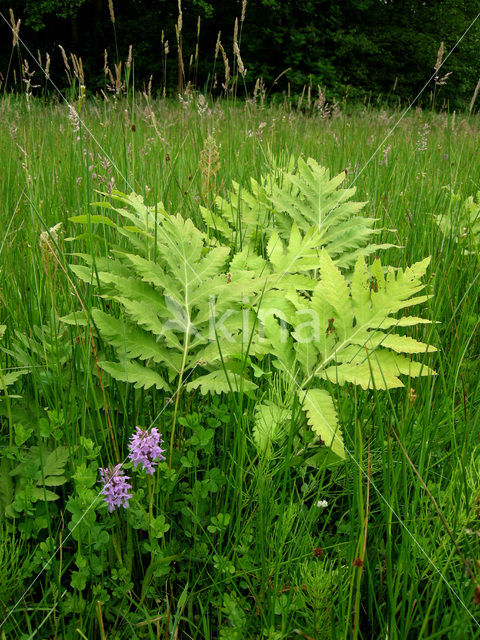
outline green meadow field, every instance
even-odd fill
[[[312,98],[267,105],[259,99],[214,101],[190,90],[178,101],[137,94],[72,100],[72,106],[25,95],[0,97],[0,321],[2,328],[0,383],[0,638],[268,640],[480,638],[480,195],[479,116],[414,109],[404,112],[344,103],[333,108]],[[163,455],[151,455],[152,470],[132,458],[132,438],[137,426],[162,447]],[[101,468],[115,486],[114,467],[129,490],[108,508]],[[322,317],[318,335],[301,341],[301,313],[309,308]],[[241,340],[226,339],[247,321],[251,321]],[[343,206],[343,218],[329,228],[326,221]],[[368,315],[369,332],[353,338]],[[211,323],[212,303],[223,320]],[[366,204],[348,209],[346,201]]]

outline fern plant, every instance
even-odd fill
[[[249,190],[243,189],[235,182],[226,198],[217,197],[213,210],[201,207],[202,216],[209,229],[225,242],[232,242],[237,249],[248,246],[261,253],[267,241],[279,247],[289,242],[293,233],[303,239],[308,236],[310,240],[308,250],[304,251],[305,269],[311,268],[307,264],[318,260],[319,250],[325,249],[339,267],[352,268],[359,255],[367,256],[394,245],[388,243],[378,244],[371,241],[382,231],[374,228],[376,220],[360,214],[366,203],[352,201],[356,188],[340,188],[345,178],[344,172],[330,179],[329,170],[321,166],[312,158],[305,160],[299,158],[295,169],[292,159],[289,164],[289,170],[281,170],[276,166],[258,182],[251,178]]]
[[[99,298],[116,302],[119,314],[96,308],[91,314],[101,336],[116,352],[116,360],[103,360],[98,364],[115,379],[146,389],[152,387],[176,395],[170,452],[172,448],[181,386],[204,393],[246,392],[257,400],[254,441],[266,455],[292,415],[292,398],[297,397],[314,432],[342,459],[346,453],[333,399],[327,389],[333,384],[352,383],[366,388],[386,389],[401,386],[400,375],[420,376],[433,373],[431,369],[409,356],[434,350],[428,345],[395,332],[398,327],[409,327],[428,322],[415,316],[395,317],[398,312],[429,299],[419,294],[428,259],[402,271],[384,269],[378,259],[367,267],[365,256],[387,245],[368,245],[366,241],[374,235],[373,221],[356,215],[363,205],[346,201],[353,191],[338,189],[340,179],[329,180],[327,172],[310,160],[298,163],[298,173],[282,174],[283,183],[259,187],[259,208],[254,215],[258,223],[261,206],[267,214],[261,226],[264,250],[257,252],[258,235],[246,233],[250,243],[234,251],[226,242],[226,233],[213,238],[179,215],[169,215],[161,204],[149,209],[138,195],[114,192],[110,202],[97,203],[111,215],[76,216],[72,221],[87,225],[100,223],[110,227],[116,239],[107,258],[76,254],[83,263],[70,266],[78,277],[96,288]],[[289,389],[286,401],[279,403],[252,379],[261,377],[271,361],[284,387]],[[68,323],[83,322],[83,315],[73,314],[63,319]],[[225,232],[236,223],[221,216]],[[355,259],[354,273],[344,273]],[[254,230],[247,216],[246,229]]]
[[[332,397],[325,388],[325,381],[336,384],[352,383],[366,389],[389,389],[403,386],[400,375],[413,377],[434,374],[433,370],[422,363],[411,360],[410,355],[435,351],[434,347],[395,332],[396,327],[409,327],[430,322],[415,316],[394,317],[396,313],[408,307],[422,303],[428,299],[428,295],[417,295],[424,287],[421,281],[430,259],[417,263],[403,271],[388,269],[385,275],[379,259],[369,268],[360,255],[349,283],[325,250],[320,254],[319,279],[312,283],[311,294],[306,295],[291,288],[283,292],[287,301],[279,312],[269,308],[260,309],[259,315],[269,342],[274,365],[286,379],[292,380],[300,402],[306,411],[309,423],[322,440],[340,457],[344,457],[344,444]]]
[[[115,248],[109,257],[93,259],[87,254],[77,254],[87,265],[71,265],[72,270],[82,280],[95,286],[100,297],[118,302],[123,312],[118,318],[97,308],[91,314],[102,336],[116,351],[117,361],[100,361],[100,366],[116,379],[132,383],[138,388],[172,391],[172,381],[178,389],[190,371],[199,367],[203,375],[190,379],[186,388],[219,393],[241,388],[247,391],[256,385],[242,377],[242,365],[238,358],[244,350],[242,343],[245,339],[244,325],[253,326],[255,319],[248,297],[262,289],[262,281],[232,257],[230,248],[223,246],[209,247],[206,236],[190,221],[179,216],[168,216],[160,205],[155,218],[138,196],[114,192],[112,198],[130,208],[119,208],[100,202],[118,214],[118,223],[103,215],[74,217],[73,221],[85,224],[92,222],[108,224],[128,240],[129,248]],[[62,319],[70,324],[81,320],[78,313]],[[250,346],[252,354],[261,351],[261,346],[254,341]],[[160,365],[161,372],[148,364]]]

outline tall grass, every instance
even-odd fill
[[[194,395],[180,397],[179,441],[184,443],[171,472],[163,471],[156,513],[165,513],[179,505],[160,541],[165,569],[149,575],[142,533],[125,524],[121,515],[109,519],[108,538],[100,552],[103,564],[97,576],[88,561],[94,550],[85,530],[67,540],[2,627],[3,637],[172,638],[361,638],[479,638],[477,579],[480,563],[478,501],[480,493],[479,406],[479,287],[477,255],[465,255],[454,238],[442,237],[433,217],[459,207],[449,189],[465,198],[479,189],[478,118],[410,111],[387,138],[400,113],[366,108],[345,109],[330,117],[311,107],[307,114],[287,104],[265,107],[253,102],[212,102],[191,91],[178,103],[130,93],[127,98],[83,100],[79,107],[84,128],[64,104],[4,95],[0,103],[1,230],[0,321],[8,326],[3,343],[3,371],[23,365],[29,369],[1,404],[2,446],[12,437],[18,454],[30,447],[67,446],[67,483],[57,489],[60,497],[47,511],[38,507],[20,517],[3,516],[0,530],[1,600],[4,615],[9,612],[88,504],[77,499],[78,513],[65,510],[66,500],[96,459],[101,467],[114,460],[108,424],[110,420],[121,458],[135,424],[149,426],[159,413],[161,430],[167,436],[173,410],[162,393],[139,392],[107,381],[102,395],[89,336],[66,329],[57,318],[92,303],[91,292],[76,281],[66,266],[68,252],[97,252],[103,241],[90,232],[71,243],[76,230],[68,218],[89,211],[99,191],[136,190],[149,204],[162,200],[171,214],[180,211],[200,223],[199,206],[210,197],[199,163],[209,135],[219,151],[214,190],[221,194],[234,181],[247,185],[250,177],[259,178],[271,157],[312,156],[335,173],[347,168],[347,183],[356,183],[358,200],[368,200],[367,213],[377,218],[386,238],[405,248],[389,250],[388,263],[401,267],[432,254],[428,317],[437,322],[428,337],[439,349],[433,366],[439,374],[383,395],[346,388],[337,391],[339,414],[349,455],[345,463],[331,467],[300,453],[294,419],[288,437],[269,460],[260,461],[252,444],[253,407],[247,397],[235,403],[221,397],[209,402]],[[39,235],[62,222],[53,257],[39,244]],[[12,456],[2,456],[2,492],[13,467]],[[103,512],[95,519],[85,518],[96,537],[108,516]],[[201,445],[192,436],[212,428],[211,440]],[[82,589],[83,560],[90,572]],[[98,351],[108,349],[94,336]]]

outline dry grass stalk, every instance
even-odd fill
[[[78,133],[80,129],[80,120],[79,115],[76,108],[72,105],[68,104],[69,113],[68,114],[68,118],[70,123],[72,127],[72,131],[75,133]]]
[[[65,71],[67,77],[68,83],[70,86],[72,84],[71,67],[70,67],[66,53],[62,45],[58,45],[61,52],[62,58],[64,63]]]
[[[167,69],[167,58],[169,51],[169,45],[168,40],[164,40],[164,32],[162,29],[161,35],[162,55],[163,77],[163,97],[166,97]]]
[[[229,61],[223,46],[220,41],[220,31],[217,43],[218,48],[222,55],[223,60],[225,69],[225,81],[223,85],[224,90],[227,92],[230,78],[230,68]]]
[[[201,20],[200,16],[198,16],[197,25],[197,35],[195,49],[195,56],[194,58],[196,67],[195,78],[195,83],[196,85],[197,75],[198,64],[199,52],[199,41],[201,24]]]
[[[129,68],[130,68],[132,61],[132,52],[133,48],[131,44],[129,47],[127,59],[126,63],[126,67]]]
[[[152,80],[152,76],[150,76],[147,92],[143,91],[143,95],[146,101],[146,107],[144,113],[144,120],[146,121],[150,120],[157,136],[162,143],[167,146],[166,140],[160,133],[157,121],[155,114],[151,105],[151,96]]]
[[[104,71],[104,75],[107,76],[110,70],[109,71],[108,62],[108,53],[106,49],[104,49],[104,65],[103,69]]]
[[[181,0],[178,0],[178,18],[176,26],[175,24],[175,29],[177,41],[178,57],[178,93],[181,94],[183,89],[184,70],[184,66],[182,48],[182,37],[181,37],[183,22],[183,15],[182,11]]]
[[[57,247],[60,241],[62,222],[58,223],[47,231],[41,231],[39,238],[39,246],[41,250],[41,258],[42,266],[47,276],[55,275],[57,269],[58,255]],[[53,265],[53,275],[51,271]]]
[[[306,88],[304,84],[301,96],[299,98],[297,105],[297,111],[300,111],[303,101]]]
[[[61,52],[64,64],[65,67],[67,71],[70,71],[70,68],[67,56],[65,51],[62,45],[58,45]]]
[[[437,59],[435,64],[434,69],[436,73],[437,74],[440,67],[442,63],[444,52],[444,42],[442,41],[437,54]]]
[[[10,20],[12,31],[12,47],[18,46],[19,42],[19,31],[21,23],[21,19],[20,18],[15,22],[13,10],[10,7],[9,12]]]
[[[212,135],[208,135],[204,142],[198,164],[202,176],[201,183],[201,187],[202,197],[207,206],[209,194],[213,194],[212,203],[216,196],[216,176],[221,166],[220,159],[219,150],[216,142]]]
[[[28,60],[24,59],[22,65],[22,79],[25,84],[25,93],[27,100],[27,109],[30,110],[30,104],[29,99],[32,95],[32,89],[37,88],[41,85],[33,84],[33,77],[35,73],[35,70],[30,71],[29,67]]]
[[[236,45],[238,48],[238,18],[235,18],[234,28],[233,41],[233,49],[235,53],[235,51]]]
[[[247,0],[242,0],[242,5],[241,16],[240,20],[242,24],[243,23],[245,19],[247,3]]]
[[[262,77],[256,79],[255,85],[254,87],[253,96],[250,102],[256,105],[259,97],[260,99],[260,107],[263,108],[266,95],[266,88]]]
[[[111,21],[114,26],[115,24],[115,16],[114,11],[113,0],[108,0],[108,5],[110,16]]]
[[[107,88],[111,91],[114,92],[115,82],[113,75],[109,67],[107,67],[106,71],[106,75],[108,75],[109,83],[111,84],[107,84]]]
[[[41,54],[40,50],[37,50],[37,58],[39,66],[44,72],[46,79],[48,80],[50,76],[49,77],[50,61],[50,57],[48,53],[46,53],[46,60],[45,67],[43,67],[42,55]]]
[[[479,79],[475,88],[474,93],[471,100],[469,108],[469,115],[471,115],[473,110],[474,104],[476,100],[478,93],[480,89],[480,79]]]
[[[114,65],[115,71],[115,94],[119,94],[123,87],[122,76],[122,72],[121,70],[122,66],[122,62],[120,61],[119,63]]]
[[[238,67],[239,71],[243,78],[245,78],[246,70],[243,63],[240,53],[240,50],[237,42],[234,45],[234,54],[236,55]]]
[[[181,3],[181,0],[178,0],[178,13],[179,11],[178,17],[177,26],[179,33],[181,33],[183,24],[183,15]]]
[[[325,119],[329,118],[333,116],[338,116],[340,111],[338,104],[335,100],[331,106],[326,99],[326,92],[322,90],[321,86],[317,84],[318,96],[314,102],[313,105],[314,110],[319,114],[321,118]]]
[[[289,67],[285,69],[274,79],[272,86],[274,86],[277,84],[281,77],[287,73],[291,70],[291,67]],[[288,97],[290,97],[290,88],[289,91]],[[288,83],[288,87],[290,87],[290,83]]]
[[[444,52],[444,42],[442,41],[437,54],[437,59],[434,67],[435,75],[435,85],[438,86],[445,85],[448,78],[452,72],[448,72],[442,77],[439,76],[438,72],[442,64]]]
[[[233,42],[233,53],[236,58],[239,72],[245,79],[246,70],[243,63],[240,53],[239,43],[238,36],[238,18],[235,19]]]
[[[253,100],[256,102],[260,87],[260,78],[257,77],[254,88],[253,96]]]
[[[71,53],[70,56],[72,64],[74,75],[77,79],[81,85],[85,85],[85,80],[82,59],[76,56],[75,54]]]

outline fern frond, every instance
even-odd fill
[[[179,215],[168,215],[162,204],[148,208],[141,197],[113,192],[113,202],[100,203],[103,209],[114,213],[111,220],[105,215],[76,217],[80,224],[106,224],[119,243],[110,247],[109,257],[92,259],[89,255],[75,254],[83,264],[72,265],[72,271],[82,280],[95,288],[99,297],[114,302],[112,312],[93,310],[93,318],[101,336],[115,351],[119,362],[101,362],[102,369],[118,380],[132,383],[137,388],[169,390],[167,380],[179,390],[184,380],[188,391],[205,393],[256,392],[258,387],[248,376],[252,369],[262,382],[266,379],[257,362],[266,370],[272,365],[275,379],[289,389],[285,406],[264,398],[255,411],[254,440],[261,451],[268,452],[271,443],[281,432],[285,415],[290,416],[295,393],[315,434],[341,458],[346,456],[333,398],[322,385],[353,383],[369,390],[402,387],[402,376],[431,376],[434,370],[411,357],[435,350],[427,343],[397,331],[401,328],[425,325],[429,320],[405,314],[405,309],[428,300],[422,280],[430,260],[424,260],[404,270],[384,269],[377,258],[369,267],[364,258],[392,245],[375,243],[375,219],[361,215],[365,203],[351,201],[356,190],[342,188],[344,173],[331,178],[328,171],[310,158],[284,170],[275,167],[247,190],[235,184],[225,199],[217,198],[214,210],[201,209],[207,234]],[[76,323],[78,316],[65,317],[65,322]]]
[[[116,302],[122,312],[121,319],[97,309],[93,311],[94,321],[103,339],[115,349],[120,363],[103,363],[105,370],[118,380],[133,382],[136,387],[166,389],[164,378],[155,372],[155,368],[168,369],[168,380],[172,379],[172,373],[182,379],[186,369],[195,368],[199,362],[209,367],[209,374],[190,382],[190,387],[211,390],[217,383],[217,393],[227,389],[228,384],[223,371],[224,366],[231,367],[236,358],[243,357],[250,340],[247,333],[254,328],[255,316],[249,298],[264,288],[264,281],[252,271],[237,268],[230,273],[231,248],[223,246],[208,247],[208,237],[182,216],[168,216],[162,206],[158,206],[158,216],[143,204],[143,200],[132,194],[128,196],[115,191],[113,199],[127,208],[110,207],[117,215],[116,229],[136,251],[118,247],[111,251],[111,257],[93,260],[88,256],[77,254],[87,265],[72,265],[72,271],[85,282],[95,287],[102,298]],[[242,389],[252,389],[255,385],[235,379],[236,373],[232,372],[234,384],[242,382]],[[261,344],[253,343],[252,353],[263,353]],[[80,222],[88,225],[88,219],[81,217]],[[140,362],[148,362],[148,371]],[[99,215],[96,222],[105,222]]]
[[[167,382],[156,372],[150,368],[145,367],[132,360],[125,360],[118,362],[101,361],[98,363],[101,368],[117,380],[133,384],[136,389],[143,388],[148,389],[153,386],[159,390],[171,391]]]
[[[203,395],[210,393],[217,394],[241,391],[246,392],[253,391],[257,388],[256,384],[235,372],[222,369],[218,369],[207,374],[198,377],[186,385],[187,390],[199,389]]]
[[[325,441],[330,437],[332,449],[342,456],[341,436],[333,438],[333,433],[339,433],[333,402],[324,389],[310,389],[311,385],[322,380],[337,384],[353,383],[364,388],[388,389],[404,386],[399,376],[406,375],[411,377],[434,374],[433,370],[422,363],[411,360],[409,355],[435,351],[434,347],[410,337],[395,333],[396,326],[414,326],[428,321],[411,316],[400,318],[392,317],[400,310],[423,301],[429,297],[416,295],[425,287],[421,280],[429,263],[428,259],[415,264],[404,271],[388,270],[385,276],[379,259],[369,268],[360,256],[350,282],[345,278],[326,251],[322,250],[319,261],[320,277],[311,294],[288,290],[285,297],[295,310],[283,316],[284,326],[280,325],[281,312],[265,317],[260,308],[259,316],[263,321],[266,337],[270,343],[275,366],[296,381],[299,398],[303,403],[310,422]]]
[[[276,166],[258,182],[251,180],[250,189],[242,189],[235,182],[226,199],[217,198],[214,212],[203,208],[201,212],[205,222],[225,242],[232,242],[237,249],[251,245],[259,254],[267,241],[270,262],[278,269],[280,264],[295,264],[295,272],[308,271],[316,268],[320,249],[324,248],[340,267],[351,268],[360,254],[366,256],[396,245],[388,243],[376,244],[372,239],[381,231],[374,228],[376,220],[364,216],[361,212],[366,203],[351,201],[356,188],[340,188],[345,178],[344,172],[331,178],[328,170],[311,158],[306,161],[299,158],[295,169],[291,161],[288,170],[281,170]]]
[[[333,400],[328,392],[323,389],[310,389],[305,392],[303,406],[306,412],[308,421],[313,430],[332,451],[341,458],[345,458],[344,444]]]
[[[116,318],[95,308],[92,313],[94,321],[104,339],[116,349],[120,358],[138,358],[141,360],[151,360],[158,364],[164,364],[170,367],[179,374],[181,366],[181,358],[178,353],[161,345],[151,333],[124,321]]]

